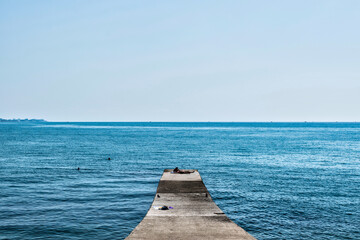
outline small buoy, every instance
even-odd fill
[[[111,160],[110,156],[107,160]]]
[[[77,169],[78,170],[80,170],[79,166]]]

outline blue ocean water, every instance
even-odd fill
[[[360,123],[35,123],[0,123],[0,239],[124,239],[145,215],[153,199],[156,188],[164,168],[191,168],[198,169],[215,202],[232,220],[258,239],[360,239]]]

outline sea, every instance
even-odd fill
[[[45,122],[41,123],[0,123],[0,239],[125,239],[146,214],[153,200],[159,180],[165,168],[198,169],[214,201],[229,218],[256,238],[265,240],[276,239],[360,239],[360,123],[284,123],[246,123],[136,122]]]

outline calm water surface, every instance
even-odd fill
[[[124,239],[145,215],[153,199],[156,188],[164,168],[191,168],[198,169],[215,202],[231,219],[258,239],[360,239],[360,123],[44,123],[34,124],[0,123],[0,239]]]

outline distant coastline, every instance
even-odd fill
[[[24,119],[6,119],[0,118],[0,122],[46,122],[46,120],[42,119],[26,119],[28,118]]]

